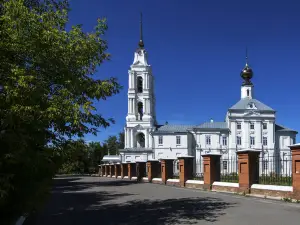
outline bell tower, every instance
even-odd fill
[[[126,119],[125,136],[125,149],[136,148],[152,148],[152,137],[150,133],[154,129],[156,122],[155,106],[154,87],[154,79],[151,67],[148,63],[147,51],[145,50],[143,36],[143,30],[142,15],[141,13],[140,26],[140,39],[136,50],[134,54],[134,60],[128,72],[129,76],[128,91],[128,111]]]

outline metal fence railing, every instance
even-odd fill
[[[146,165],[145,167],[145,171],[144,169],[143,177],[148,177],[148,169]]]
[[[202,170],[202,166],[203,166],[200,160],[197,160],[195,164],[194,170],[193,173],[193,180],[204,180],[204,176]]]
[[[237,183],[239,182],[238,171],[238,163],[237,156],[229,156],[220,159],[220,181],[223,182],[228,182]]]
[[[161,178],[161,164],[159,164],[158,169],[157,178]]]
[[[179,160],[174,160],[173,163],[173,179],[179,179]]]
[[[280,185],[287,186],[291,186],[292,184],[292,159],[291,155],[283,153],[282,155],[278,154],[273,155],[265,154],[259,157],[259,174],[260,174],[258,182],[259,184]]]

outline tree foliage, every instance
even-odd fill
[[[0,218],[10,215],[19,214],[27,211],[34,207],[47,191],[51,179],[66,156],[62,150],[70,149],[69,157],[81,157],[79,153],[74,154],[72,146],[68,140],[74,136],[82,137],[87,133],[96,134],[99,127],[106,127],[113,123],[113,119],[106,119],[96,112],[94,101],[104,100],[120,91],[120,86],[115,78],[101,79],[96,79],[92,76],[97,72],[97,67],[111,57],[107,52],[107,42],[103,39],[107,26],[105,19],[98,19],[93,32],[83,33],[81,25],[74,25],[67,31],[69,5],[67,0],[46,0],[42,1],[34,0],[0,0],[0,147]],[[77,141],[77,145],[83,144]]]

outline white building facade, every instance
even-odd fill
[[[296,137],[297,131],[276,124],[276,111],[255,98],[254,90],[254,86],[251,81],[253,73],[247,62],[241,73],[243,80],[241,87],[241,98],[238,102],[228,109],[224,122],[216,122],[212,120],[198,125],[174,125],[170,124],[158,125],[156,121],[155,103],[154,80],[151,67],[148,63],[147,52],[144,47],[141,24],[141,35],[138,48],[134,54],[134,61],[129,70],[128,103],[128,111],[126,119],[125,136],[125,148],[120,150],[122,162],[128,162],[143,161],[166,158],[175,159],[179,156],[183,156],[187,155],[195,157],[196,171],[201,173],[202,165],[202,154],[212,153],[221,154],[223,159],[235,157],[237,150],[248,149],[252,149],[261,150],[261,156],[266,158],[276,156],[280,158],[290,156],[290,151],[288,146],[296,143]],[[226,167],[229,165],[220,165]],[[267,167],[265,163],[263,167]]]

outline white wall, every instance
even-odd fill
[[[184,134],[169,134],[153,135],[154,139],[155,155],[156,159],[163,158],[176,158],[183,155],[188,155],[188,139],[191,136],[186,133]],[[180,145],[176,145],[176,136],[180,136],[181,141]],[[159,144],[159,136],[162,136],[163,140],[163,144]]]

